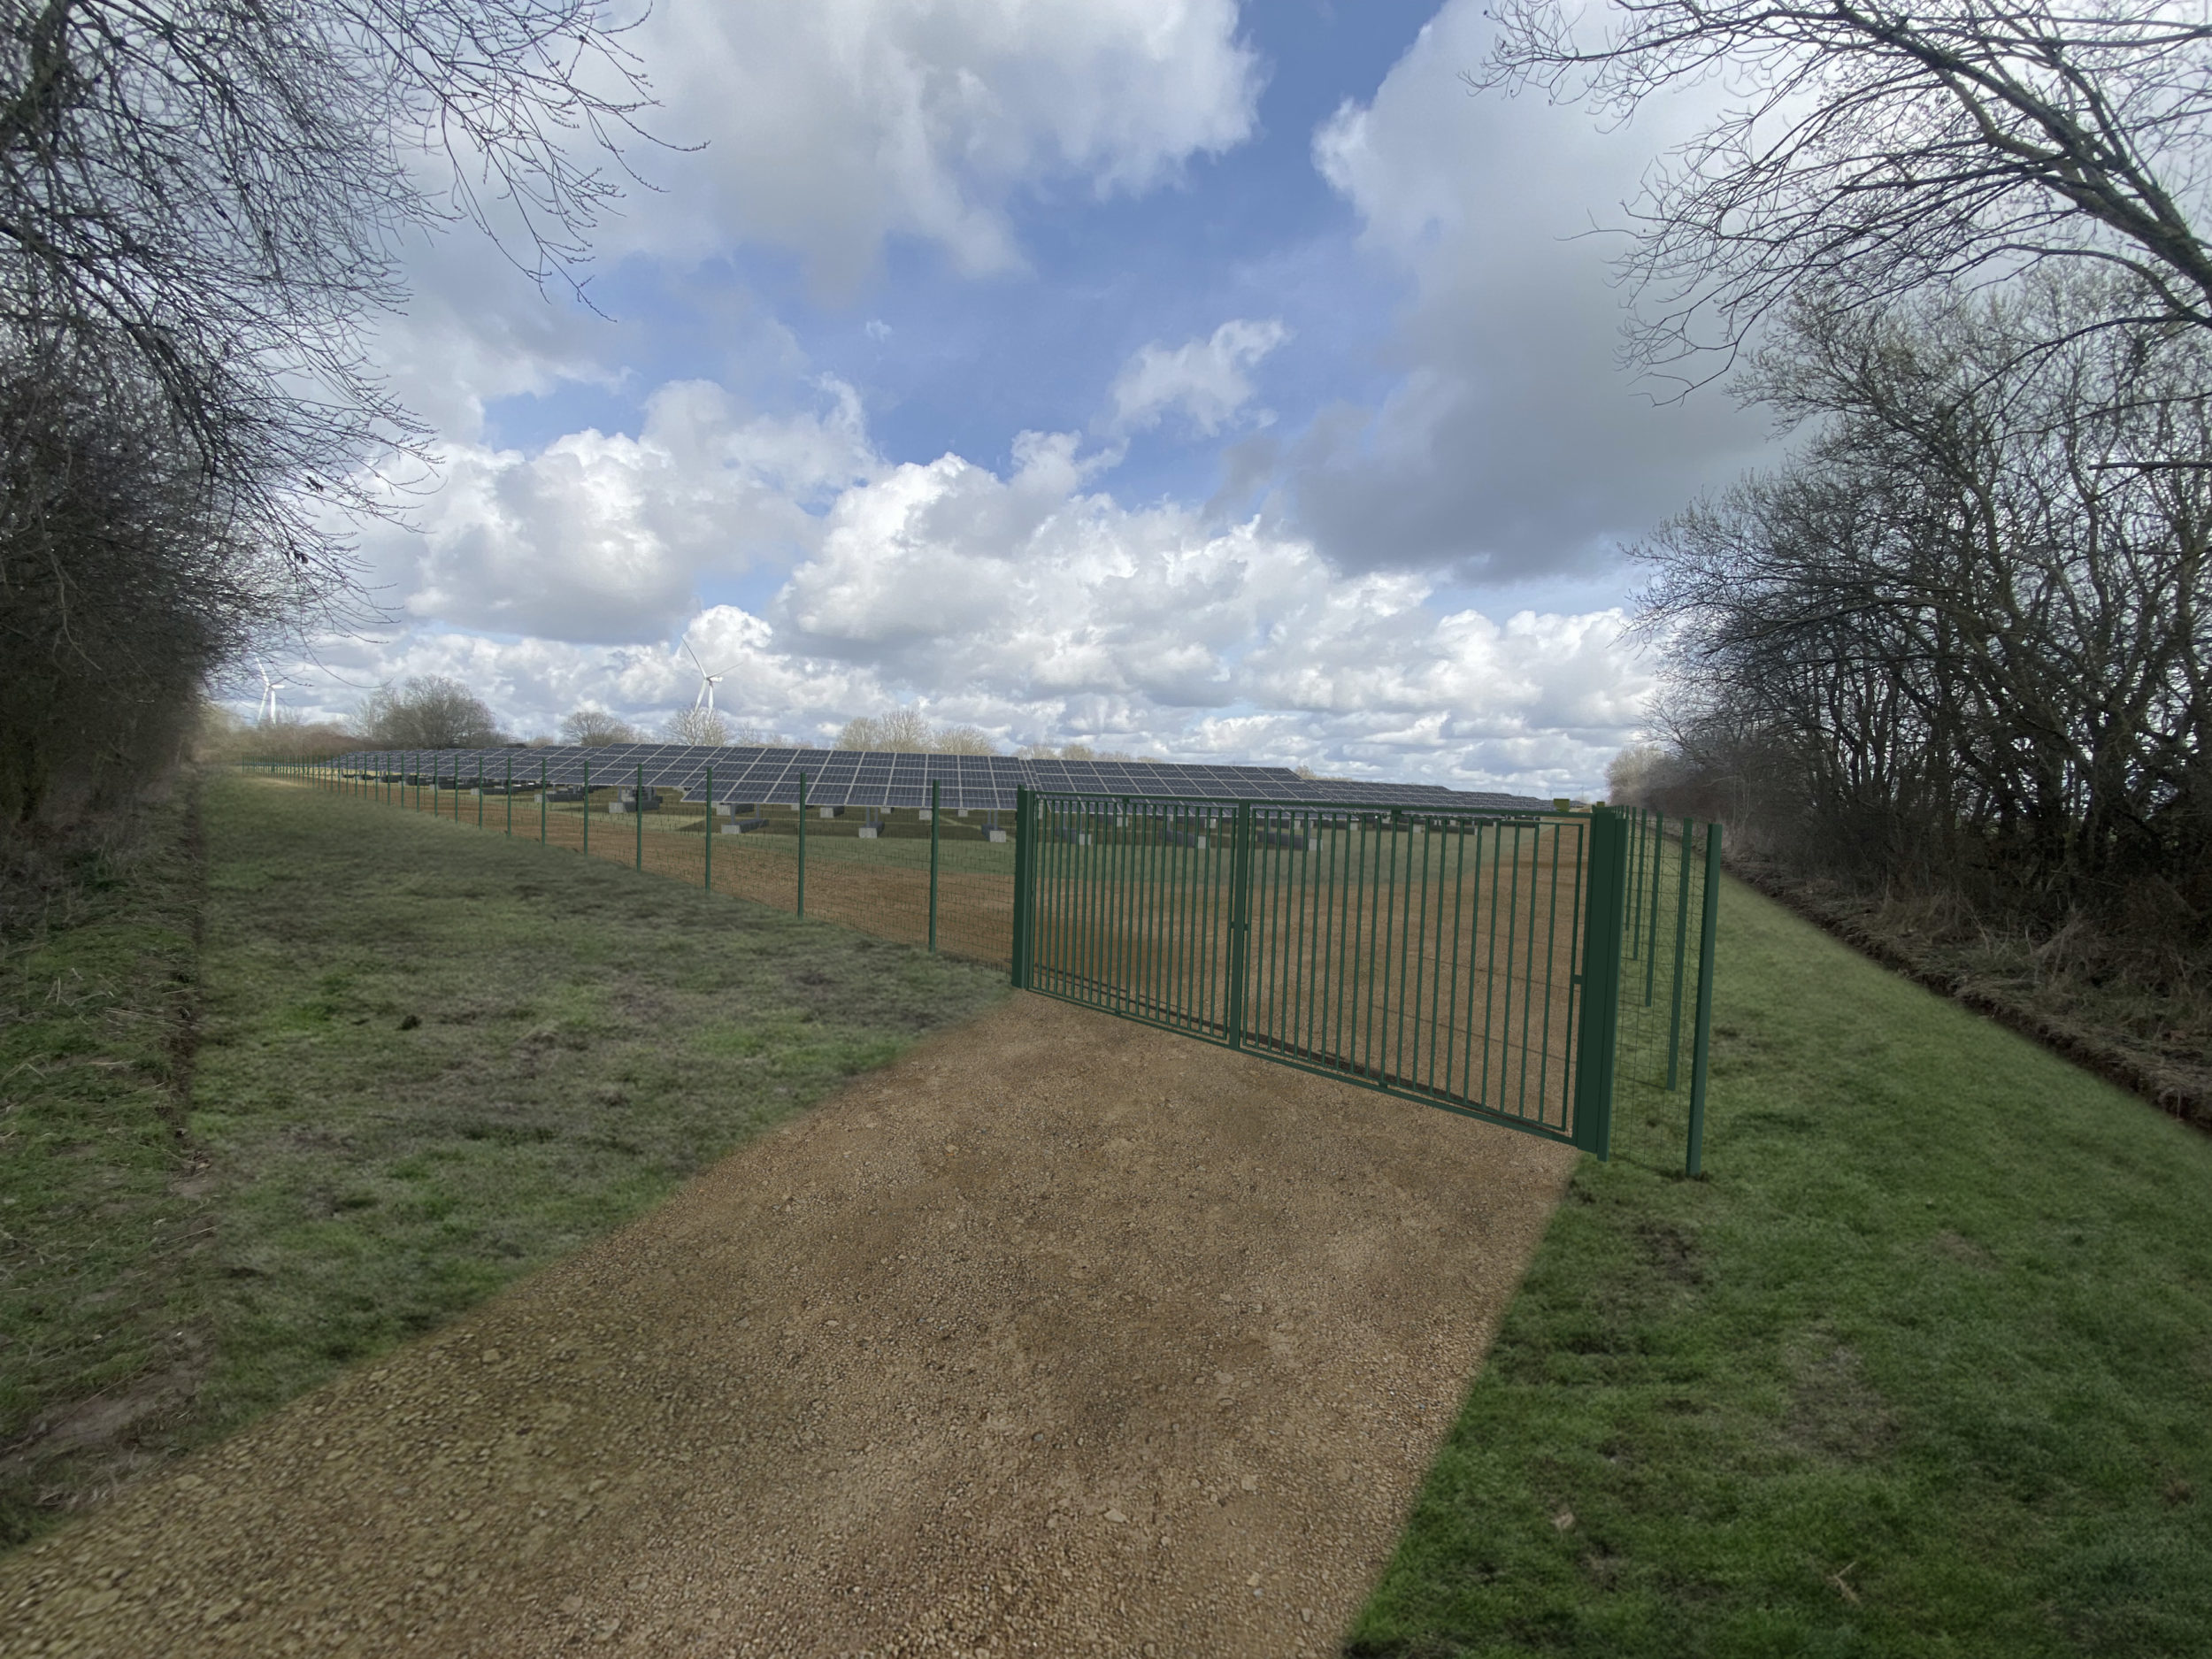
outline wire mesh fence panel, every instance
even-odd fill
[[[1581,964],[1590,912],[1590,818],[1488,818],[1404,810],[1304,810],[1225,802],[1169,803],[1043,796],[1024,823],[1034,839],[1025,982],[1033,988],[1433,1104],[1494,1118],[1555,1138],[1576,1140]]]
[[[1700,933],[1706,901],[1706,866],[1700,825],[1635,808],[1629,810],[1631,899],[1622,940],[1622,1001],[1618,1041],[1618,1073],[1624,1080],[1658,1089],[1676,1089],[1687,1075],[1701,967]]]
[[[1000,813],[734,804],[683,787],[648,785],[641,766],[583,766],[565,784],[507,762],[411,752],[353,768],[285,769],[296,780],[493,833],[524,837],[716,892],[1012,969],[1017,984],[1402,1095],[1604,1151],[1616,1078],[1660,1090],[1691,1085],[1690,1169],[1699,1168],[1719,853],[1717,829],[1639,810],[1516,815],[1384,805],[1031,795],[1003,824]]]

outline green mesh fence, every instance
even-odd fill
[[[1025,790],[1013,814],[708,805],[614,769],[555,789],[523,750],[497,766],[435,753],[403,756],[372,774],[303,762],[260,768],[339,794],[540,843],[1009,969],[1016,984],[1445,1109],[1476,1115],[1607,1155],[1616,1089],[1686,1094],[1688,1170],[1701,1170],[1719,850],[1718,828],[1633,809],[1516,816],[1373,807],[1038,795]]]

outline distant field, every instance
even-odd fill
[[[933,1029],[1002,995],[1002,973],[528,844],[280,783],[218,775],[206,787],[204,945],[193,950],[197,878],[173,818],[163,852],[104,894],[94,919],[8,956],[0,1071],[0,1542],[19,1541],[133,1470],[224,1432],[641,1212],[709,1160]],[[178,1113],[174,1008],[196,975],[204,1016],[188,1113]]]
[[[2212,1651],[2212,1140],[1997,1027],[1888,973],[1732,883],[1723,901],[1707,1181],[1682,1179],[1680,1098],[1624,1084],[1611,1164],[1583,1163],[1347,1651],[1365,1659],[1496,1655],[1880,1655],[2168,1659]]]

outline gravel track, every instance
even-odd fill
[[[358,1370],[0,1564],[0,1655],[1283,1655],[1331,1653],[1371,1585],[1573,1165],[1567,1149],[1034,996],[1018,995],[729,1157],[657,1211],[370,1369]]]

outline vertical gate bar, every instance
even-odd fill
[[[1248,1000],[1247,1022],[1249,1032],[1263,1038],[1269,1047],[1278,1046],[1277,1013],[1283,1004],[1288,964],[1281,956],[1284,932],[1280,913],[1287,872],[1288,835],[1283,826],[1283,808],[1254,805],[1255,841],[1255,898],[1252,924],[1261,966],[1256,987],[1257,1010]]]
[[[1609,807],[1593,808],[1587,852],[1589,908],[1586,922],[1581,1029],[1577,1068],[1572,1143],[1602,1159],[1609,1157],[1614,1061],[1622,972],[1622,936],[1627,887],[1627,827]]]
[[[1033,809],[1041,822],[1038,840],[1025,856],[1018,840],[1014,844],[1014,943],[1010,945],[1010,954],[1023,939],[1030,941],[1025,954],[1028,963],[1025,979],[1015,982],[1069,995],[1075,990],[1067,971],[1071,929],[1057,863],[1050,855],[1051,838],[1048,830],[1055,803],[1046,796]],[[1010,957],[1010,974],[1019,971]]]
[[[1281,1018],[1290,989],[1290,959],[1282,952],[1287,940],[1287,930],[1283,923],[1283,908],[1291,892],[1285,886],[1297,869],[1290,860],[1290,830],[1286,830],[1286,808],[1268,808],[1268,858],[1261,910],[1261,936],[1268,958],[1268,976],[1265,979],[1265,1001],[1258,1030],[1268,1035],[1269,1047],[1284,1047]]]
[[[1563,1068],[1562,1131],[1567,1130],[1571,1115],[1576,1060],[1578,1024],[1584,1011],[1584,999],[1578,993],[1584,965],[1581,953],[1586,931],[1585,919],[1587,831],[1583,824],[1576,823],[1575,827],[1570,910],[1568,1014],[1562,1044],[1568,1059]],[[1563,831],[1561,845],[1563,852],[1565,845]]]
[[[795,914],[803,918],[804,914],[807,833],[807,779],[804,771],[800,771],[797,775],[798,806],[798,849],[797,854]]]
[[[1070,807],[1065,800],[1048,803],[1040,810],[1054,819],[1048,833],[1040,833],[1040,856],[1049,867],[1056,865],[1064,872],[1066,907],[1071,930],[1070,969],[1074,985],[1087,993],[1087,1000],[1096,1004],[1095,930],[1090,924],[1089,910],[1091,871],[1080,856],[1079,847],[1069,838],[1072,833]]]
[[[1721,856],[1721,826],[1717,821],[1707,826],[1698,990],[1693,1052],[1689,1133],[1686,1169],[1690,1177],[1701,1175],[1703,1128],[1709,1069],[1712,998]]]
[[[591,799],[589,778],[589,760],[587,753],[582,761],[583,772],[582,785],[583,790],[582,810],[582,853],[588,856],[589,850],[589,831],[591,825]]]
[[[505,800],[505,818],[504,836],[511,840],[512,829],[512,757],[511,753],[506,758],[504,791]]]
[[[1505,972],[1499,1020],[1499,1085],[1494,1105],[1496,1110],[1504,1111],[1508,1081],[1513,1071],[1512,1015],[1515,1001],[1513,966],[1518,918],[1519,865],[1523,841],[1523,825],[1514,824],[1511,852],[1505,858],[1505,892],[1501,914],[1504,926],[1504,953]]]
[[[1015,988],[1025,988],[1024,961],[1025,932],[1034,924],[1026,913],[1025,889],[1028,859],[1018,833],[1014,842],[1014,864],[1013,898],[1010,938],[1010,984]],[[1023,798],[1018,786],[1017,808],[1020,806]]]
[[[711,862],[712,851],[718,832],[716,818],[711,763],[706,764],[704,780],[705,810],[703,823],[704,842],[703,886],[709,893],[713,890]]]
[[[1480,943],[1480,919],[1488,912],[1482,902],[1483,850],[1486,832],[1492,827],[1478,820],[1474,827],[1474,877],[1468,943],[1464,1016],[1462,1025],[1461,1097],[1471,1102],[1480,1102],[1487,1096],[1486,1054],[1482,1074],[1475,1071],[1476,1022],[1473,1009],[1475,980],[1474,959]],[[1484,1024],[1486,1032],[1487,1018],[1486,1008]]]
[[[1049,833],[1041,822],[1032,866],[1041,871],[1057,871],[1059,889],[1066,921],[1068,944],[1061,964],[1069,981],[1094,1006],[1099,1005],[1095,953],[1098,943],[1089,912],[1094,872],[1073,836],[1074,805],[1065,798],[1056,803],[1041,803],[1037,810],[1042,818],[1057,814],[1058,833]],[[1040,935],[1033,924],[1032,940]]]
[[[1010,979],[1015,988],[1028,988],[1030,982],[1031,938],[1035,924],[1034,896],[1031,890],[1036,852],[1030,832],[1031,796],[1026,787],[1018,786],[1015,815],[1015,887],[1012,930]]]
[[[1382,1041],[1382,1053],[1379,1076],[1385,1079],[1402,1068],[1402,1024],[1390,1022],[1389,1016],[1394,1008],[1402,1014],[1405,979],[1405,945],[1410,931],[1410,910],[1401,918],[1401,908],[1409,901],[1410,881],[1405,882],[1406,894],[1402,896],[1400,876],[1400,809],[1392,808],[1388,844],[1388,876],[1385,890],[1386,937],[1383,944],[1381,986],[1384,1001],[1379,1013]],[[1411,833],[1409,821],[1406,831],[1407,857],[1409,865]],[[1394,949],[1396,954],[1395,988],[1394,992]],[[1393,1038],[1396,1041],[1397,1054],[1393,1053]]]
[[[1130,988],[1130,963],[1125,911],[1125,890],[1118,848],[1107,832],[1110,817],[1102,800],[1094,796],[1086,803],[1087,830],[1079,833],[1089,835],[1088,850],[1099,867],[1103,903],[1102,926],[1106,937],[1108,972],[1120,1012],[1136,1007]]]
[[[1142,898],[1141,925],[1143,945],[1139,987],[1146,1007],[1156,1016],[1163,1006],[1159,992],[1159,933],[1161,889],[1156,871],[1157,837],[1146,821],[1149,816],[1143,802],[1123,799],[1123,816],[1131,844],[1134,878]]]
[[[1230,870],[1230,891],[1228,896],[1228,979],[1225,1015],[1230,1047],[1242,1048],[1246,995],[1245,976],[1248,959],[1250,904],[1252,817],[1250,802],[1239,802],[1236,806]]]
[[[1650,941],[1647,961],[1643,1002],[1646,1007],[1652,1006],[1655,987],[1655,971],[1659,954],[1658,944],[1659,921],[1666,850],[1664,814],[1654,812],[1652,820],[1653,850],[1650,903]]]
[[[1111,937],[1111,895],[1102,851],[1086,826],[1094,818],[1087,798],[1072,805],[1068,841],[1064,844],[1086,872],[1089,908],[1087,930],[1092,948],[1090,972],[1098,1005],[1113,1008],[1114,941]]]
[[[1190,885],[1188,888],[1188,914],[1184,915],[1184,1006],[1194,1026],[1197,1026],[1206,1003],[1206,983],[1212,937],[1205,929],[1210,876],[1206,861],[1213,848],[1202,848],[1202,841],[1206,841],[1206,810],[1202,803],[1194,803],[1190,810]]]
[[[1398,998],[1398,1052],[1389,1074],[1410,1085],[1417,1079],[1420,1052],[1419,1008],[1423,977],[1422,949],[1425,935],[1426,876],[1428,827],[1410,813],[1406,820],[1405,937],[1401,945],[1401,969]],[[1406,1038],[1409,1029],[1412,1040],[1411,1056],[1408,1056]]]
[[[1149,880],[1149,860],[1134,831],[1133,815],[1128,797],[1122,797],[1117,808],[1117,824],[1125,839],[1126,864],[1132,887],[1131,903],[1133,933],[1132,995],[1144,1010],[1156,1011],[1156,1000],[1152,994],[1154,887]]]
[[[1414,1044],[1411,1063],[1402,1070],[1409,1085],[1422,1086],[1422,1071],[1425,1055],[1432,1062],[1433,1041],[1425,1045],[1422,1011],[1425,995],[1431,993],[1427,958],[1430,909],[1432,890],[1431,868],[1434,849],[1436,822],[1432,819],[1422,825],[1420,833],[1419,929],[1414,947],[1415,979],[1410,1000]],[[1413,846],[1410,826],[1408,839],[1409,856]]]
[[[1095,856],[1081,840],[1082,802],[1071,797],[1062,803],[1063,831],[1054,855],[1064,860],[1076,873],[1078,898],[1077,914],[1083,952],[1079,977],[1093,1006],[1111,1007],[1107,992],[1108,957],[1102,911],[1104,897]],[[1041,849],[1044,841],[1054,838],[1041,836]]]
[[[1459,1055],[1456,1041],[1462,925],[1464,914],[1463,905],[1466,841],[1473,821],[1463,818],[1454,822],[1452,888],[1449,902],[1451,944],[1448,973],[1444,965],[1440,930],[1439,995],[1435,1007],[1437,1048],[1442,1056],[1443,1073],[1440,1090],[1448,1099],[1463,1100],[1463,1093],[1455,1087]],[[1440,912],[1443,905],[1440,881]]]
[[[1218,843],[1217,814],[1211,818],[1213,829],[1204,829],[1214,810],[1210,803],[1201,803],[1193,818],[1193,841],[1203,841],[1203,849],[1194,848],[1197,883],[1194,889],[1194,910],[1193,918],[1192,949],[1194,1018],[1203,1027],[1212,1026],[1215,1005],[1213,993],[1217,980],[1219,949],[1216,926]]]
[[[1683,1008],[1694,819],[1687,814],[1683,818],[1679,858],[1679,891],[1676,932],[1665,1088],[1673,1093],[1678,1087],[1678,1067]]]
[[[1563,988],[1556,982],[1560,864],[1563,841],[1559,825],[1551,825],[1550,878],[1545,943],[1544,1006],[1540,1036],[1541,1054],[1539,1069],[1538,1114],[1540,1121],[1545,1121],[1548,1092],[1549,1040],[1555,998]],[[1544,837],[1545,826],[1540,821],[1536,831],[1540,848]]]
[[[937,951],[939,899],[940,842],[940,822],[941,816],[941,780],[932,780],[930,787],[930,828],[927,918],[927,949],[932,955]]]
[[[1537,931],[1538,865],[1541,851],[1541,822],[1531,827],[1535,844],[1532,851],[1528,879],[1528,928],[1522,1003],[1521,1076],[1517,1114],[1525,1118],[1527,1087],[1530,1069],[1531,1035],[1537,988],[1534,964]]]
[[[641,872],[642,868],[642,826],[645,810],[643,802],[642,767],[641,763],[636,766],[634,787],[634,810],[635,841],[634,867]]]
[[[1141,918],[1138,907],[1142,895],[1135,884],[1132,848],[1118,828],[1126,819],[1125,803],[1102,803],[1099,834],[1104,836],[1117,875],[1117,902],[1122,951],[1121,977],[1125,1004],[1142,1012],[1145,1003],[1140,991],[1142,974]]]
[[[1066,983],[1080,993],[1093,1006],[1097,1004],[1094,953],[1096,943],[1094,932],[1087,924],[1091,872],[1071,835],[1072,810],[1068,800],[1039,803],[1040,828],[1033,859],[1033,869],[1054,874],[1058,907],[1064,918],[1066,941],[1059,964]],[[1041,934],[1035,924],[1039,912],[1033,909],[1032,941]],[[1051,831],[1050,824],[1056,817],[1057,833]]]
[[[1386,847],[1379,837],[1363,833],[1360,893],[1355,918],[1365,934],[1366,959],[1363,971],[1355,979],[1354,1010],[1360,1025],[1358,1059],[1363,1073],[1371,1073],[1373,1012],[1376,963],[1386,919],[1386,901],[1380,897],[1379,873]]]
[[[1292,1050],[1309,1047],[1300,1024],[1302,1012],[1309,1008],[1307,984],[1310,945],[1309,918],[1317,869],[1320,841],[1317,816],[1302,810],[1294,828],[1304,862],[1299,863],[1295,900],[1287,926],[1291,927],[1288,1018],[1279,1025],[1284,1044]]]
[[[1644,808],[1631,808],[1628,821],[1630,832],[1628,913],[1626,919],[1628,960],[1636,960],[1641,941],[1641,875],[1645,849]]]

